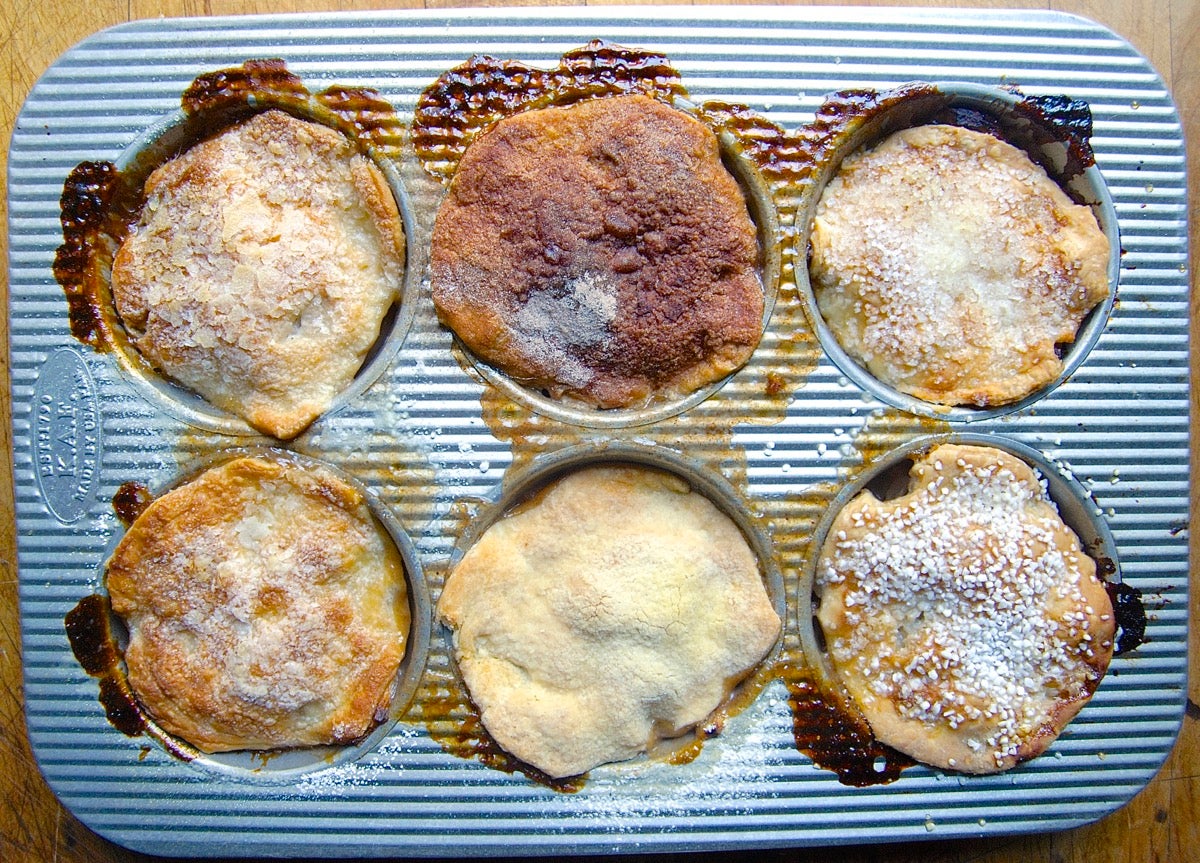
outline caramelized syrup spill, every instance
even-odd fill
[[[300,78],[288,70],[285,62],[281,58],[244,61],[241,66],[217,70],[200,74],[182,94],[181,105],[186,114],[194,114],[222,111],[235,106],[248,106],[265,96],[302,101],[307,99],[308,93]]]
[[[1096,160],[1090,142],[1093,132],[1093,119],[1090,107],[1087,102],[1060,95],[1024,96],[1018,106],[1018,110],[1031,118],[1034,129],[1042,128],[1048,140],[1064,144],[1067,148],[1068,162],[1062,173],[1068,179],[1094,165]]]
[[[1141,591],[1125,582],[1119,583],[1105,582],[1105,587],[1113,606],[1118,633],[1114,643],[1114,655],[1121,655],[1132,651],[1147,641],[1145,633],[1147,619]]]
[[[70,331],[76,339],[98,351],[106,351],[112,348],[112,304],[107,298],[108,274],[111,270],[112,258],[132,219],[131,212],[140,210],[140,201],[111,162],[84,161],[74,168],[66,179],[60,202],[60,218],[64,240],[56,252],[52,273],[67,297]]]
[[[64,625],[73,654],[86,672],[99,680],[99,699],[111,724],[127,736],[133,737],[142,734],[146,727],[146,720],[121,670],[120,657],[110,623],[111,607],[106,596],[95,594],[85,597],[65,616]]]
[[[417,154],[428,173],[448,184],[463,153],[476,136],[503,118],[528,110],[610,95],[641,94],[668,102],[684,92],[679,76],[663,55],[624,47],[596,39],[583,47],[565,53],[556,67],[546,71],[518,62],[479,54],[445,73],[422,92],[415,109],[412,140]]]
[[[698,116],[717,133],[729,135],[737,142],[739,153],[752,162],[768,182],[776,185],[796,182],[810,177],[814,166],[814,160],[803,144],[802,136],[787,132],[781,127],[763,117],[748,106],[714,101],[701,104],[697,108]]]
[[[354,88],[334,85],[316,95],[316,100],[338,118],[343,131],[356,141],[373,145],[390,154],[398,153],[403,141],[404,125],[394,108],[376,91],[366,88]]]
[[[789,694],[789,702],[793,715],[793,734],[797,748],[811,758],[816,766],[834,772],[843,784],[859,788],[895,782],[904,770],[917,764],[913,759],[878,741],[868,724],[852,708],[840,705],[814,681],[804,664],[783,663],[779,669]]]
[[[153,500],[153,496],[144,484],[134,481],[129,481],[122,484],[114,495],[112,503],[115,513],[123,525],[127,528],[141,515]]]
[[[566,444],[581,442],[582,435],[573,434],[570,429],[562,424],[510,399],[505,393],[488,385],[481,394],[481,408],[483,421],[497,440],[509,442],[512,452],[512,461],[506,472],[506,476],[515,475],[528,468],[538,455]]]

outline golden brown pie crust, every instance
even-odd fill
[[[1024,152],[990,135],[952,126],[933,125],[901,130],[872,149],[851,154],[823,192],[812,227],[810,274],[820,313],[843,349],[880,381],[917,398],[944,405],[994,406],[1016,401],[1057,378],[1064,366],[1055,347],[1072,342],[1085,315],[1108,296],[1109,243],[1089,208],[1075,204]]]
[[[994,773],[1043,752],[1087,701],[1104,674],[1112,654],[1115,624],[1111,602],[1091,560],[1049,500],[1039,477],[1020,459],[990,447],[942,445],[915,462],[908,494],[881,503],[868,489],[839,512],[821,551],[816,575],[817,615],[836,674],[881,741],[927,764],[973,773]]]
[[[705,497],[694,492],[679,478],[650,468],[599,465],[567,474],[529,505],[497,522],[472,546],[450,576],[437,608],[440,618],[453,629],[456,660],[486,728],[502,748],[555,778],[581,774],[600,764],[629,759],[662,739],[677,736],[706,719],[770,650],[779,635],[780,621],[764,586],[756,557],[736,525]]]
[[[131,340],[144,357],[167,376],[262,431],[283,439],[294,437],[320,415],[353,378],[377,338],[386,312],[400,298],[404,268],[404,234],[396,202],[380,170],[338,131],[271,109],[196,145],[150,174],[141,220],[116,253],[112,276],[113,299]]]
[[[362,494],[322,469],[305,469],[287,460],[243,457],[212,469],[155,500],[132,524],[108,563],[106,581],[113,609],[128,625],[129,641],[125,654],[129,682],[140,703],[164,730],[207,752],[247,749],[258,750],[353,742],[366,735],[387,711],[397,670],[404,655],[410,620],[403,564],[392,540],[373,518]]]

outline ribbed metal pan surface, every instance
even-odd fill
[[[1185,161],[1180,122],[1162,80],[1125,41],[1091,22],[1040,11],[947,11],[679,7],[669,8],[432,11],[144,21],[98,33],[56,61],[29,95],[12,138],[9,175],[12,374],[21,613],[28,722],[34,751],[53,790],[84,823],[115,842],[150,852],[193,855],[467,855],[711,849],[905,840],[1060,829],[1093,820],[1120,806],[1146,784],[1172,747],[1182,714],[1187,644],[1188,294]],[[183,763],[144,737],[127,738],[106,722],[95,685],[70,654],[63,615],[101,584],[100,567],[121,529],[109,501],[126,480],[159,487],[196,460],[237,442],[186,426],[141,396],[112,360],[73,341],[51,263],[62,239],[58,204],[66,175],[82,160],[111,160],[149,126],[178,107],[180,94],[196,75],[254,58],[279,57],[313,89],[336,83],[375,88],[409,119],[420,91],[442,73],[478,51],[544,66],[595,37],[667,54],[694,100],[741,102],[789,129],[809,121],[826,92],[923,80],[1018,86],[1027,94],[1066,94],[1089,102],[1096,120],[1093,147],[1117,209],[1123,252],[1117,305],[1097,345],[1071,379],[1029,409],[969,426],[1031,447],[1068,471],[1089,491],[1115,537],[1123,579],[1143,591],[1149,615],[1146,644],[1116,659],[1093,700],[1045,755],[995,777],[966,777],[916,766],[892,784],[854,789],[814,764],[795,747],[787,690],[777,680],[689,764],[636,763],[597,770],[578,793],[565,794],[445,752],[421,722],[404,722],[361,760],[271,783]],[[627,439],[682,450],[692,461],[729,477],[774,539],[785,575],[794,575],[821,504],[879,441],[904,442],[930,430],[930,423],[881,408],[818,353],[800,351],[775,315],[755,364],[693,412],[639,429],[581,431],[505,408],[460,363],[423,295],[401,352],[370,390],[302,436],[295,449],[331,461],[366,484],[395,512],[433,572],[451,556],[462,521],[457,501],[493,498],[513,461],[585,440]],[[767,375],[783,375],[785,397],[760,409]],[[447,674],[448,653],[435,634],[428,670]]]

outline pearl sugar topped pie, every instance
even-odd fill
[[[833,669],[879,740],[923,762],[971,773],[995,773],[1042,752],[1092,695],[1112,656],[1115,625],[1112,606],[1095,564],[1063,522],[1036,472],[1020,459],[991,447],[942,445],[915,461],[907,494],[883,502],[867,489],[854,498],[835,518],[821,551],[816,573],[817,616]]]

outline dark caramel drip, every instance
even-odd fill
[[[122,484],[114,495],[112,502],[113,508],[119,520],[128,528],[141,515],[153,500],[153,496],[146,486],[133,480]]]
[[[899,778],[902,771],[917,764],[914,760],[877,740],[866,721],[816,684],[804,667],[789,663],[780,667],[789,695],[789,702],[793,715],[793,736],[798,749],[809,756],[818,767],[834,772],[843,784],[862,787],[891,783]]]
[[[99,679],[99,699],[111,724],[124,734],[131,737],[140,735],[146,729],[146,721],[120,667],[120,657],[110,625],[111,608],[107,597],[94,593],[82,599],[65,617],[64,623],[69,643],[78,662],[89,675]]]
[[[803,179],[812,172],[813,162],[809,153],[800,144],[800,139],[762,116],[747,106],[720,102],[707,102],[698,107],[702,119],[719,134],[724,132],[737,140],[739,152],[753,163],[767,181],[789,182]]]
[[[415,110],[412,133],[413,146],[426,171],[443,182],[448,182],[464,152],[474,137],[500,119],[523,111],[542,94],[545,86],[545,73],[514,61],[505,61],[484,55],[477,55],[442,75],[421,94]]]
[[[519,62],[478,55],[443,74],[421,94],[415,111],[412,134],[414,148],[426,171],[443,182],[448,182],[467,147],[475,137],[500,120],[526,110],[570,103],[596,97],[640,93],[669,103],[674,97],[686,95],[678,75],[663,55],[623,47],[598,40],[564,54],[556,68],[544,72]]]
[[[1004,138],[1004,131],[998,119],[992,115],[978,110],[964,107],[951,106],[930,117],[930,123],[956,126],[976,132],[987,134],[999,138]]]
[[[99,677],[99,700],[104,708],[107,719],[117,730],[130,737],[139,736],[146,729],[146,720],[123,676],[118,673]]]
[[[843,137],[852,133],[878,116],[898,105],[907,105],[912,119],[928,114],[945,105],[945,97],[930,85],[912,84],[882,93],[872,90],[845,90],[830,94],[817,111],[813,123],[798,132],[799,145],[814,162],[820,162],[839,144]],[[895,128],[902,128],[905,123],[898,123]]]
[[[548,78],[548,93],[555,102],[571,102],[584,98],[639,93],[670,103],[675,97],[687,96],[679,75],[670,65],[666,57],[657,53],[628,48],[600,40],[593,40],[583,47],[565,52],[557,68],[550,71]]]
[[[208,72],[198,76],[182,95],[181,102],[184,112],[193,114],[253,104],[264,99],[271,101],[307,101],[309,94],[300,79],[288,70],[285,62],[280,59],[247,60],[241,66]]]
[[[1088,553],[1095,560],[1097,568],[1096,575],[1101,581],[1112,581],[1115,577],[1117,573],[1117,567],[1115,561],[1104,555],[1102,542],[1097,540],[1094,548],[1090,549]]]
[[[101,276],[99,270],[110,264],[115,242],[110,240],[112,234],[123,235],[124,229],[114,231],[115,204],[122,195],[121,178],[113,162],[86,162],[80,164],[67,176],[60,202],[60,216],[64,240],[57,250],[53,266],[54,277],[66,293],[70,328],[74,338],[100,351],[111,347],[111,335],[108,330],[100,293]]]
[[[1095,164],[1094,153],[1090,145],[1093,129],[1093,116],[1087,102],[1060,95],[1025,97],[1018,108],[1032,114],[1035,120],[1055,128],[1062,134],[1058,140],[1068,148],[1068,165],[1062,172],[1065,177],[1070,178]]]
[[[334,114],[352,137],[365,144],[371,144],[390,152],[398,152],[403,138],[403,124],[393,107],[376,91],[366,88],[333,86],[317,95],[315,100]]]
[[[1115,641],[1114,654],[1119,655],[1133,651],[1148,640],[1145,634],[1147,618],[1141,592],[1136,588],[1126,583],[1106,583],[1105,587],[1113,606],[1117,630]]]

